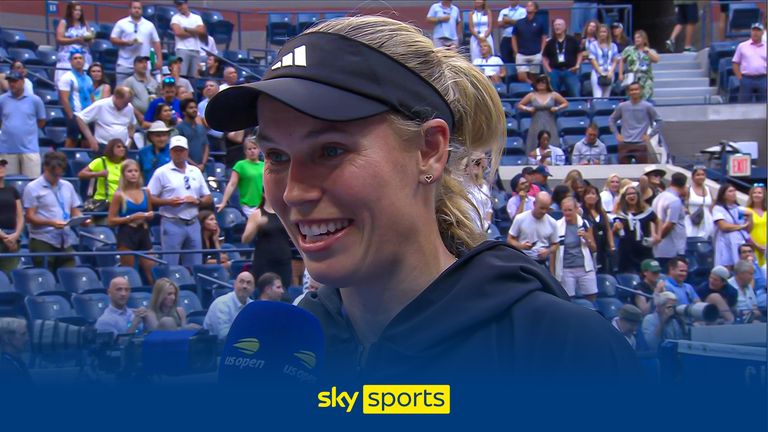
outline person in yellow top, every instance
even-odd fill
[[[765,192],[766,188],[764,183],[755,183],[749,192],[749,197],[747,203],[747,208],[751,210],[752,224],[752,228],[750,231],[750,236],[755,247],[755,253],[759,266],[763,267],[766,263],[766,237],[768,233],[766,226],[766,196]]]
[[[78,173],[78,177],[82,180],[96,179],[96,184],[92,199],[99,200],[110,201],[118,187],[121,174],[121,164],[126,159],[127,147],[123,141],[117,137],[108,141],[104,151],[104,155],[94,159],[84,168]]]

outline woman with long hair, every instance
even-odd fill
[[[738,206],[736,198],[736,190],[732,185],[725,183],[719,189],[712,210],[715,227],[714,233],[715,253],[715,265],[722,265],[732,270],[734,265],[739,261],[739,254],[738,249],[741,244],[751,242],[749,232],[752,227],[752,218],[747,215],[744,210]]]
[[[119,186],[112,198],[109,206],[107,223],[111,226],[117,226],[117,251],[151,251],[152,245],[148,224],[153,219],[154,214],[151,202],[151,194],[148,189],[144,187],[144,182],[139,165],[135,160],[127,159],[121,164]],[[154,262],[141,256],[138,263],[147,281],[151,283],[153,279],[151,270]],[[122,266],[133,267],[135,262],[135,255],[123,254],[119,256]]]
[[[765,183],[755,183],[749,191],[749,197],[746,206],[751,212],[751,217],[752,225],[750,231],[750,237],[755,248],[755,257],[757,258],[759,266],[764,266],[766,262],[766,190]]]
[[[146,320],[146,331],[159,330],[176,330],[187,327],[199,327],[194,324],[188,324],[186,312],[182,307],[178,306],[179,294],[179,289],[177,285],[168,278],[160,278],[154,283]]]
[[[118,188],[121,176],[121,164],[126,160],[127,150],[126,144],[120,138],[114,138],[109,140],[104,150],[103,156],[94,159],[78,173],[78,177],[82,180],[88,180],[97,179],[92,197],[95,200],[104,200],[109,201]]]
[[[250,271],[256,280],[265,273],[270,272],[278,274],[283,282],[287,286],[291,285],[293,280],[293,269],[292,265],[293,255],[292,249],[293,245],[290,236],[265,195],[261,208],[255,210],[250,215],[241,239],[243,243],[253,243],[254,249],[251,267]]]
[[[56,41],[58,45],[58,51],[56,68],[54,82],[58,83],[61,76],[66,72],[71,69],[70,59],[70,50],[82,50],[84,54],[86,69],[92,62],[92,58],[89,51],[89,47],[95,36],[93,30],[89,27],[84,15],[83,7],[79,2],[73,1],[66,6],[64,19],[60,20],[56,29]]]
[[[463,165],[468,178],[467,189],[474,206],[478,212],[476,220],[479,228],[484,232],[488,230],[492,222],[493,214],[493,205],[491,197],[491,193],[489,185],[485,178],[485,171],[488,167],[488,158],[483,152],[474,152],[464,160]]]
[[[529,152],[534,150],[538,145],[538,135],[541,130],[546,130],[550,133],[550,137],[559,137],[555,116],[557,112],[568,107],[568,101],[552,89],[549,79],[547,75],[540,75],[534,79],[533,86],[533,91],[527,94],[517,105],[518,110],[532,113],[531,124],[528,130],[526,142],[527,148]]]
[[[623,23],[615,22],[610,25],[612,41],[616,44],[618,49],[620,53],[629,45],[629,40],[624,31]]]
[[[615,207],[619,200],[621,187],[621,176],[617,173],[611,173],[608,177],[604,185],[603,190],[600,194],[601,203],[604,210],[609,213],[613,212]]]
[[[622,65],[619,71],[619,80],[624,81],[626,74],[633,74],[632,82],[638,82],[642,89],[642,98],[647,100],[653,97],[653,64],[659,62],[660,58],[657,52],[649,47],[648,36],[644,30],[637,30],[634,34],[634,45],[629,46],[622,51],[621,55],[622,61]]]
[[[592,93],[594,98],[604,98],[610,96],[614,75],[617,70],[620,58],[619,52],[616,44],[612,42],[610,31],[606,25],[600,25],[597,34],[597,39],[589,44],[589,59],[593,67],[591,74]]]
[[[474,8],[470,15],[469,28],[471,34],[470,45],[470,59],[473,63],[477,59],[481,58],[481,52],[480,43],[485,41],[492,50],[491,55],[493,55],[494,42],[492,33],[493,29],[493,15],[485,0],[474,0]]]
[[[687,203],[687,214],[685,218],[685,222],[687,237],[696,237],[708,239],[712,236],[714,228],[713,219],[711,209],[713,202],[712,195],[705,183],[706,179],[706,170],[702,167],[697,167],[693,169],[691,176],[691,182],[686,199]]]
[[[607,212],[603,209],[598,188],[592,185],[586,185],[583,197],[583,218],[591,225],[597,250],[595,260],[595,265],[597,273],[613,273],[613,256],[616,250],[615,243],[610,221]]]
[[[631,185],[623,188],[614,212],[613,233],[619,240],[618,255],[618,273],[640,273],[642,260],[653,258],[651,240],[656,232],[656,216],[652,209],[641,199],[638,187]]]
[[[580,43],[581,51],[589,52],[588,51],[591,43],[597,40],[598,33],[598,29],[600,25],[599,21],[592,19],[587,21],[581,34]]]
[[[94,101],[110,97],[112,94],[112,90],[108,79],[105,75],[101,63],[96,62],[91,64],[87,71],[93,82],[94,94]]]
[[[236,188],[239,195],[239,202],[244,215],[248,218],[253,212],[261,207],[263,199],[263,184],[264,162],[259,160],[260,151],[254,137],[250,137],[245,140],[245,154],[246,158],[238,162],[233,166],[228,183],[223,194],[222,201],[215,209],[220,212],[227,204]]]
[[[214,212],[210,210],[201,210],[198,215],[200,221],[201,233],[201,237],[203,249],[212,249],[221,250],[221,237],[222,233]],[[219,263],[228,269],[231,264],[228,255],[224,252],[207,252],[203,254],[203,264],[215,264]]]

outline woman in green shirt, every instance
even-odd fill
[[[648,37],[645,31],[639,30],[634,33],[634,45],[626,47],[621,54],[622,59],[619,72],[619,79],[624,85],[624,74],[634,74],[633,82],[638,82],[642,88],[643,99],[648,100],[653,96],[653,76],[652,63],[658,63],[660,58],[657,52],[648,46]],[[632,82],[626,82],[627,86]]]
[[[126,158],[127,148],[124,142],[120,138],[115,138],[108,142],[104,151],[104,155],[93,160],[77,174],[81,180],[87,180],[96,179],[96,183],[95,190],[92,197],[96,200],[101,200],[110,201],[118,187],[121,174],[121,164]]]
[[[224,192],[222,201],[217,207],[217,211],[221,211],[226,205],[236,187],[239,194],[239,199],[243,213],[248,217],[261,206],[263,198],[263,180],[264,162],[259,160],[259,149],[254,139],[248,138],[245,143],[245,151],[246,159],[238,161],[233,167],[229,181]]]

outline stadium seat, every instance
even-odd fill
[[[623,305],[621,301],[615,298],[610,297],[608,298],[597,298],[596,303],[597,309],[600,314],[608,320],[611,320],[617,316],[618,316],[619,311]]]
[[[0,271],[0,317],[14,317],[26,314],[25,313],[24,302],[24,295],[23,295],[15,290],[6,273]]]
[[[24,64],[28,66],[37,65],[43,65],[43,62],[36,56],[35,50],[27,48],[9,48],[8,51],[9,56],[15,59],[21,60]]]
[[[66,267],[57,269],[57,276],[62,287],[66,291],[73,294],[79,294],[93,292],[104,293],[104,288],[96,273],[91,268],[85,267]]]
[[[326,12],[324,16],[326,20],[330,20],[330,19],[346,17],[348,13],[342,12]]]
[[[48,270],[44,268],[21,268],[12,271],[12,277],[16,290],[26,296],[33,296],[43,293],[59,292],[54,275]]]
[[[50,295],[46,296],[28,296],[24,299],[30,321],[39,320],[56,320],[64,318],[69,318],[75,316],[75,312],[67,299],[58,295]]]
[[[637,289],[637,285],[641,283],[641,278],[639,275],[632,273],[621,273],[616,275],[617,285],[632,289]],[[626,303],[632,303],[632,299],[634,298],[634,294],[628,291],[620,289],[617,289],[617,298]]]
[[[526,147],[525,143],[522,138],[518,137],[507,137],[506,144],[504,150],[504,155],[526,155]]]
[[[95,39],[109,39],[114,25],[113,23],[99,23],[96,27]]]
[[[592,65],[589,61],[585,61],[581,63],[579,70],[579,81],[582,82],[588,82],[590,79],[591,73],[593,69]]]
[[[511,98],[521,99],[533,90],[530,84],[526,83],[513,82],[509,84],[508,93]]]
[[[564,152],[568,155],[572,152],[573,146],[584,138],[584,134],[580,135],[566,135],[562,137],[561,142],[561,146]]]
[[[239,209],[237,209],[230,207],[224,207],[217,215],[218,222],[228,242],[237,242],[239,241],[246,224],[246,219]]]
[[[507,91],[508,91],[507,84],[503,83],[496,83],[495,82],[494,87],[499,95],[500,98],[504,98],[508,96]]]
[[[145,292],[131,292],[127,304],[128,307],[134,309],[142,307],[149,308],[151,300],[151,293]]]
[[[585,101],[569,101],[568,107],[563,110],[558,112],[558,116],[565,117],[588,117],[590,113],[588,105]]]
[[[719,73],[721,69],[721,59],[726,58],[731,61],[739,42],[740,41],[720,41],[711,43],[709,54],[710,70],[716,73]]]
[[[601,135],[608,135],[612,133],[610,129],[609,120],[609,116],[605,115],[597,115],[593,118],[593,122],[598,128],[598,133]]]
[[[110,304],[110,301],[108,295],[103,293],[86,293],[82,294],[76,294],[72,296],[72,301],[76,314],[90,323],[94,323],[103,313]]]
[[[58,53],[54,50],[50,49],[37,48],[36,55],[42,64],[42,65],[51,67],[56,65],[57,61],[57,57]]]
[[[297,29],[298,33],[302,33],[302,32],[316,23],[320,18],[318,13],[299,13],[298,18]]]
[[[597,310],[596,306],[591,302],[585,299],[581,298],[572,298],[571,301],[573,303],[591,310]]]
[[[122,266],[116,266],[114,267],[101,267],[98,269],[101,279],[103,288],[108,288],[111,281],[117,277],[123,277],[127,279],[132,290],[149,288],[143,285],[141,277],[136,269],[132,267]]]
[[[32,179],[27,178],[23,176],[10,176],[5,179],[5,186],[12,186],[16,188],[20,195],[24,195],[23,194],[24,189],[28,183],[32,181]]]
[[[522,118],[519,120],[519,124],[518,129],[520,132],[520,136],[524,138],[524,140],[527,136],[528,130],[529,129],[532,122],[532,121],[530,117],[525,117],[527,118]]]
[[[196,290],[197,285],[196,285],[195,280],[189,272],[186,267],[179,265],[159,265],[152,268],[152,274],[155,280],[165,277],[169,279],[177,285],[180,290],[187,289]]]
[[[34,89],[34,93],[41,98],[44,104],[49,105],[59,105],[59,94],[57,90],[47,89],[38,87]],[[49,136],[47,132],[45,136]]]
[[[590,108],[593,116],[610,116],[618,105],[619,101],[615,99],[593,99]]]
[[[228,273],[222,264],[202,264],[193,266],[193,273],[198,287],[202,290],[210,290],[222,287],[222,285],[216,283],[216,282],[200,277],[200,274],[222,282],[228,282],[230,278]]]
[[[6,47],[13,48],[19,48],[28,49],[33,51],[37,50],[37,44],[32,41],[27,39],[26,35],[21,31],[4,29],[0,31],[0,37],[1,41]]]
[[[114,245],[117,243],[115,233],[111,228],[104,226],[92,226],[90,227],[86,227],[80,228],[80,245],[86,250],[94,250],[98,247],[108,245]]]
[[[515,116],[515,108],[513,104],[507,101],[502,101],[502,107],[504,111],[506,119],[507,118],[511,118]]]
[[[143,9],[142,16],[146,19],[150,21],[154,21],[154,18],[156,13],[156,9],[154,5],[153,5],[145,4],[147,5],[143,5]]]
[[[243,50],[226,50],[222,53],[222,57],[233,62],[250,62],[249,56],[247,51]]]
[[[210,24],[220,21],[224,19],[222,13],[218,11],[205,11],[201,13],[201,17],[206,26],[206,28],[210,26]]]
[[[225,49],[229,49],[232,39],[234,27],[234,23],[224,20],[212,22],[208,28],[209,33],[214,39],[217,44],[223,44],[225,47]]]
[[[519,124],[516,118],[510,117],[509,116],[506,120],[506,125],[507,137],[516,137],[520,136]]]
[[[203,310],[200,300],[196,294],[192,291],[179,291],[178,306],[182,307],[188,314],[192,312],[199,311]]]
[[[177,13],[176,8],[172,6],[156,5],[155,10],[155,23],[158,34],[161,39],[173,39],[174,36],[170,28],[170,23],[173,16]]]
[[[562,117],[557,119],[557,127],[561,136],[566,135],[584,135],[586,128],[589,124],[589,119],[585,116],[580,117]],[[557,137],[552,137],[553,141],[557,139]]]
[[[54,143],[59,147],[63,145],[66,139],[67,130],[65,126],[45,126],[44,130],[45,138],[50,140]]]
[[[616,137],[612,134],[605,135],[601,135],[599,138],[606,146],[609,154],[617,152],[618,148],[618,141]]]
[[[742,38],[749,37],[752,23],[763,22],[761,19],[761,11],[755,3],[731,3],[729,7],[725,38]]]
[[[506,156],[507,155],[501,157],[501,165],[508,166],[517,166],[528,165],[529,163],[528,157],[524,155],[514,155]]]
[[[114,70],[114,66],[111,66],[116,64],[118,57],[118,49],[113,47],[114,48],[107,48],[103,50],[100,54],[99,59],[105,66],[104,67],[105,70]]]
[[[296,34],[296,29],[293,23],[292,24],[291,14],[283,13],[270,13],[268,17],[267,32],[267,40],[269,44],[282,46],[285,42]]]
[[[598,295],[600,297],[615,297],[617,288],[616,289],[617,281],[613,276],[609,274],[596,274],[597,281]]]
[[[246,269],[244,268],[249,268],[252,263],[250,260],[238,259],[232,259],[230,262],[230,273],[234,278]]]

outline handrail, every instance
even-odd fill
[[[207,48],[203,47],[201,49],[209,55],[211,55],[217,58],[225,63],[230,66],[234,67],[234,68],[245,72],[249,75],[262,79],[262,77],[238,64],[217,54],[210,51]]]
[[[617,284],[616,283],[616,287],[621,290],[630,292],[636,294],[634,295],[639,295],[648,298],[653,298],[653,295],[647,294],[641,291],[637,290]]]
[[[197,273],[199,274],[195,275],[199,278],[206,280],[210,282],[214,282],[216,285],[220,285],[227,288],[234,288],[234,286],[233,285],[228,283],[211,277],[204,274]]]

